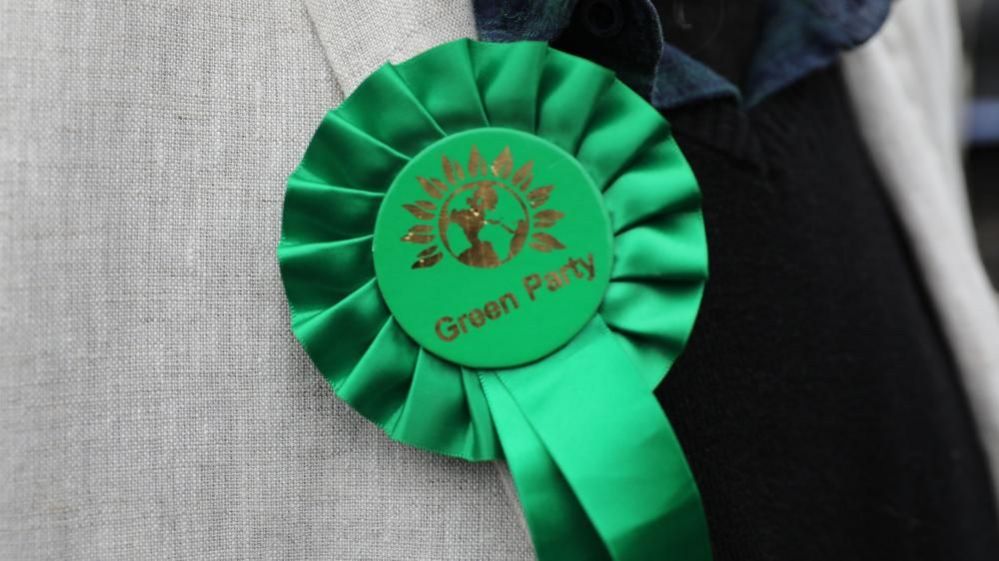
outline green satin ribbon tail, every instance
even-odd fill
[[[541,560],[590,559],[708,561],[712,556],[698,489],[670,424],[652,394],[686,344],[695,319],[707,277],[707,252],[698,186],[666,123],[656,110],[601,67],[537,43],[490,44],[461,39],[430,50],[406,62],[379,68],[342,104],[323,119],[298,168],[289,178],[278,257],[291,312],[292,330],[337,395],[399,442],[473,462],[507,458]],[[599,310],[588,326],[560,350],[539,361],[517,368],[488,371],[471,369],[440,359],[414,342],[391,316],[375,279],[371,238],[384,194],[402,168],[431,144],[456,133],[494,127],[523,131],[547,140],[575,158],[599,187],[615,239],[611,280]]]
[[[481,374],[488,400],[504,413],[496,417],[504,449],[517,451],[507,457],[542,559],[575,559],[580,558],[638,560],[663,558],[690,561],[707,561],[711,559],[707,528],[696,485],[678,442],[660,406],[602,320],[596,318],[573,342],[541,363],[522,368]],[[571,526],[575,539],[588,538],[573,545],[586,550],[585,558],[579,551],[566,551],[559,542],[547,553],[549,534],[566,532],[559,525]],[[605,548],[591,546],[594,535]]]

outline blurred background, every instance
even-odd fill
[[[999,287],[999,0],[962,0],[961,5],[966,55],[974,77],[971,86],[972,98],[967,109],[967,121],[966,126],[968,146],[966,169],[971,205],[982,255],[994,286]]]

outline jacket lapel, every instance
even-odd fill
[[[464,37],[476,37],[475,19],[470,0],[344,0],[303,0],[335,79],[344,96],[349,96],[363,79],[387,61],[400,62],[436,45]]]

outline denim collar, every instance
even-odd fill
[[[763,23],[757,47],[744,84],[736,85],[671,45],[663,37],[658,15],[650,0],[617,0],[622,9],[632,13],[630,20],[643,22],[638,29],[627,29],[629,49],[638,60],[646,59],[651,61],[637,76],[633,70],[624,75],[617,67],[622,79],[649,99],[657,108],[665,109],[713,98],[733,98],[747,107],[754,105],[813,71],[833,63],[839,53],[863,43],[881,27],[890,9],[891,0],[764,0],[763,5]],[[491,41],[554,40],[568,27],[578,0],[473,0],[480,39]],[[612,61],[599,61],[613,68],[616,64]],[[641,52],[633,51],[636,41]]]

